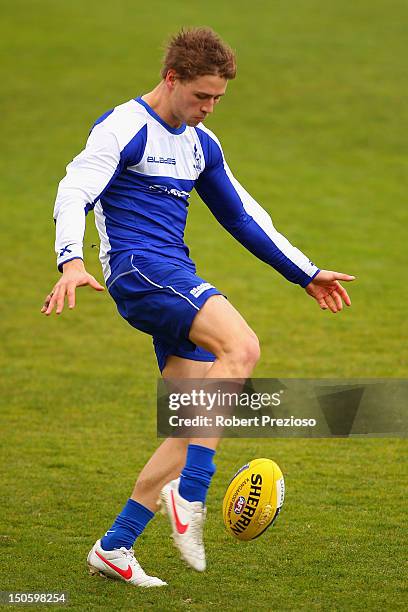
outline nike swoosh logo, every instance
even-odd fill
[[[189,525],[189,523],[185,524],[182,523],[179,518],[177,513],[176,506],[174,498],[174,494],[172,490],[171,491],[171,496],[172,508],[177,530],[179,534],[184,534],[186,531]]]
[[[132,569],[130,565],[127,566],[129,567],[125,570],[118,567],[113,564],[105,558],[97,551],[95,551],[96,555],[106,564],[112,569],[115,571],[126,580],[130,579],[132,576]]]

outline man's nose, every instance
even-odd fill
[[[207,100],[203,105],[201,108],[201,112],[208,114],[213,112],[214,108],[214,101],[212,100]]]

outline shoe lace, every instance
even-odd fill
[[[131,547],[130,549],[124,548],[126,547],[121,547],[119,550],[133,563],[136,567],[136,569],[141,570],[143,573],[143,569],[141,568],[140,564],[137,560],[134,553],[134,549]]]

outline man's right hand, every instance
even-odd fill
[[[55,285],[52,291],[46,298],[43,306],[41,312],[49,317],[55,306],[57,315],[61,314],[64,307],[65,299],[67,295],[68,307],[71,309],[75,307],[75,291],[77,287],[88,285],[98,291],[103,291],[104,287],[91,275],[87,272],[81,259],[75,259],[63,264],[63,273],[60,279]]]

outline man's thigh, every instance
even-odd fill
[[[162,376],[165,378],[170,378],[185,379],[183,378],[201,379],[205,377],[212,366],[213,362],[194,361],[194,360],[182,358],[174,355],[169,355],[166,362],[166,365],[162,372]]]
[[[256,335],[239,312],[237,311],[227,299],[220,295],[214,295],[209,298],[201,309],[196,315],[190,329],[189,339],[195,344],[202,347],[218,356],[224,351],[229,348],[248,338],[252,339],[256,339]]]

